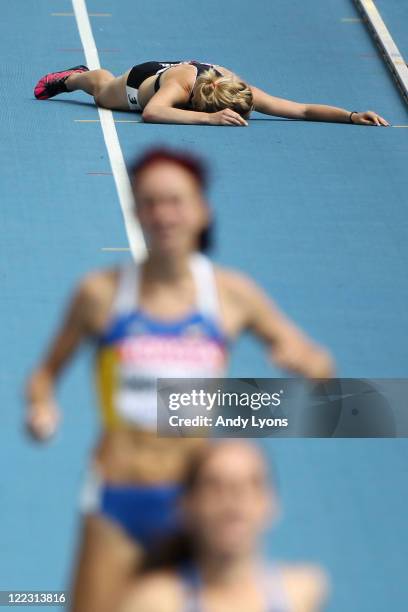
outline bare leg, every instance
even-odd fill
[[[141,562],[142,551],[120,528],[107,519],[94,515],[85,516],[82,531],[82,537],[71,596],[70,612],[111,612],[116,610],[119,601],[134,576],[137,569],[137,564]]]
[[[81,73],[74,73],[69,76],[65,83],[68,90],[71,91],[81,90],[93,96],[96,104],[110,109],[129,110],[126,93],[126,82],[129,71],[123,75],[116,77],[108,71],[103,69],[99,69]]]
[[[80,73],[73,73],[66,79],[65,84],[68,90],[71,91],[81,90],[91,95],[95,96],[98,92],[106,83],[115,79],[114,75],[105,69],[98,69]]]

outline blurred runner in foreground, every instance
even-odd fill
[[[131,589],[120,612],[319,612],[327,598],[328,585],[325,574],[319,567],[306,564],[285,564],[267,561],[259,553],[259,541],[268,522],[276,516],[278,508],[275,492],[270,488],[265,462],[257,448],[241,441],[225,441],[209,446],[190,467],[186,480],[182,504],[189,546],[184,545],[180,560],[173,568],[149,573]]]
[[[205,197],[206,177],[204,165],[189,154],[166,150],[153,150],[141,157],[130,171],[136,204],[135,212],[143,230],[148,248],[147,258],[140,266],[129,260],[119,267],[91,273],[79,285],[60,328],[47,353],[30,378],[27,391],[27,423],[32,434],[42,441],[56,432],[60,417],[55,398],[56,383],[78,347],[91,340],[96,348],[96,370],[102,418],[104,429],[95,449],[82,501],[84,517],[79,559],[73,594],[73,612],[109,612],[114,608],[118,594],[146,549],[177,527],[175,504],[180,492],[180,483],[197,447],[205,443],[197,439],[159,438],[156,433],[156,378],[161,377],[222,377],[225,373],[231,341],[248,328],[266,345],[277,365],[302,376],[324,379],[332,374],[332,362],[327,352],[312,342],[289,321],[253,282],[240,273],[214,266],[203,253],[208,246],[211,221],[209,207]]]

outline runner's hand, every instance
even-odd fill
[[[56,432],[60,419],[60,414],[57,406],[51,399],[49,402],[37,403],[29,405],[26,417],[26,426],[30,434],[37,440],[44,441],[52,437]]]
[[[212,113],[209,113],[209,121],[210,125],[219,125],[244,126],[248,126],[248,122],[238,113],[231,109],[227,108],[220,111]]]
[[[372,111],[365,111],[367,112],[355,113],[352,116],[352,122],[356,124],[364,125],[387,126],[391,125],[387,121],[376,113]]]

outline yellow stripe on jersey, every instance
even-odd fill
[[[114,346],[106,346],[99,350],[96,357],[96,381],[100,407],[103,423],[106,429],[113,429],[122,423],[120,418],[115,409],[114,399],[116,391],[118,387],[117,377],[118,365],[118,358]]]

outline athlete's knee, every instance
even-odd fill
[[[109,81],[115,78],[113,74],[109,71],[105,69],[99,69],[95,71],[95,72],[101,81],[106,82],[104,81]]]

